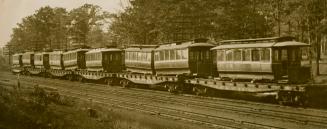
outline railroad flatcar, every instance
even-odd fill
[[[22,59],[23,67],[30,68],[34,68],[34,52],[26,52],[22,54]]]
[[[70,51],[64,52],[63,55],[63,59],[65,70],[75,70],[86,69],[85,57],[85,53],[90,50],[88,49],[80,48],[82,49],[77,49]]]
[[[133,45],[123,51],[125,51],[125,66],[127,71],[134,73],[151,74],[155,74],[154,65],[154,57],[153,52],[157,45]]]
[[[14,54],[12,57],[12,67],[14,68],[23,67],[22,58],[22,54],[20,53],[16,53],[18,54]]]
[[[50,53],[49,54],[49,61],[50,69],[64,70],[63,59],[63,51],[54,51]]]
[[[206,39],[197,39],[193,41],[182,42],[167,44],[160,45],[159,47],[155,49],[155,57],[154,66],[157,74],[166,75],[171,75],[186,74],[190,75],[203,76],[210,75],[211,73],[212,61],[210,52],[210,48],[214,47],[214,45],[209,43],[208,44]]]
[[[121,72],[123,67],[122,60],[122,51],[121,49],[113,48],[101,48],[99,49],[94,49],[89,51],[85,53],[86,59],[86,67],[88,71],[101,71],[117,73],[115,72]]]
[[[38,52],[40,53],[35,53],[34,56],[34,62],[35,68],[41,68],[48,69],[50,68],[49,59],[49,53],[47,52]]]
[[[290,82],[307,81],[310,77],[310,68],[301,66],[301,48],[310,46],[308,44],[297,42],[293,38],[289,37],[282,37],[278,38],[269,38],[255,39],[233,40],[229,40],[221,41],[219,46],[211,49],[216,52],[217,54],[216,62],[220,78],[239,79],[250,79],[254,81],[257,80],[270,80],[275,81],[286,80]]]

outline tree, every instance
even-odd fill
[[[102,25],[104,24],[105,20],[109,16],[106,12],[102,11],[100,7],[96,5],[86,4],[84,4],[84,5],[78,8],[74,9],[69,13],[71,20],[70,24],[71,26],[69,32],[70,30],[70,35],[74,43],[76,43],[72,45],[78,45],[76,46],[83,45],[92,45],[88,43],[94,42],[90,38],[89,36],[91,31],[94,30],[98,30],[94,32],[99,32],[102,34],[102,31],[100,32],[99,29],[102,29]]]

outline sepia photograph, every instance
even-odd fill
[[[327,129],[327,0],[0,0],[0,129]]]

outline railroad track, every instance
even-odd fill
[[[184,111],[171,108],[167,108],[154,105],[150,104],[143,103],[139,101],[135,101],[135,99],[118,96],[114,97],[102,94],[100,95],[96,92],[86,94],[83,89],[72,88],[61,86],[62,87],[56,86],[47,86],[40,83],[39,87],[45,87],[53,89],[55,88],[59,90],[60,94],[71,97],[79,99],[86,101],[90,101],[92,98],[92,102],[107,106],[117,107],[130,110],[134,110],[164,117],[170,118],[176,120],[181,120],[190,122],[216,128],[231,129],[252,128],[250,129],[260,128],[252,125],[245,125],[240,122],[235,123],[235,120],[229,119],[222,117],[210,116],[203,114]],[[32,82],[23,82],[24,85],[34,86],[36,84]],[[24,88],[30,88],[29,86]]]
[[[205,108],[212,111],[212,110],[219,109],[219,111],[226,111],[237,113],[242,113],[245,115],[258,115],[258,117],[268,116],[273,117],[276,119],[283,119],[289,122],[296,122],[302,125],[314,125],[318,128],[325,127],[326,129],[326,123],[322,122],[326,120],[326,117],[323,117],[311,115],[303,117],[303,114],[299,113],[282,112],[278,112],[273,110],[254,109],[251,107],[242,106],[235,104],[228,104],[219,102],[213,103],[201,102],[201,101],[182,98],[183,96],[168,97],[170,99],[162,99],[167,97],[167,94],[163,93],[161,95],[157,93],[150,93],[144,94],[144,91],[137,89],[119,89],[111,90],[107,88],[103,87],[103,85],[97,85],[91,84],[93,87],[89,87],[90,84],[81,84],[82,92],[86,92],[97,94],[97,93],[108,94],[108,93],[113,94],[119,95],[121,98],[124,94],[126,98],[127,97],[137,96],[138,102],[143,99],[155,101],[168,102],[174,105],[180,104],[178,105],[187,105],[191,107]],[[249,125],[253,124],[257,127],[278,128],[274,126],[260,125],[252,122],[240,121],[237,122],[240,123]],[[49,82],[58,85],[62,85],[66,88],[68,87],[64,85],[65,81],[61,82]],[[220,118],[213,115],[202,116],[213,119],[215,117]],[[193,113],[193,112],[183,110],[183,111],[179,110],[180,112]],[[280,116],[287,115],[286,113],[293,116],[283,117]],[[105,97],[104,95],[102,96],[95,99],[98,99]],[[74,85],[80,85],[79,83],[74,83],[73,81]],[[147,105],[143,103],[135,105]],[[310,119],[308,120],[300,120],[305,118]],[[170,107],[163,107],[167,110]],[[238,120],[230,119],[232,121],[236,121]],[[115,98],[115,100],[119,100],[119,98]],[[130,103],[136,101],[134,99]],[[177,109],[169,109],[172,111]],[[297,118],[301,118],[297,120],[293,120]],[[43,81],[49,81],[48,79]],[[309,120],[314,118],[315,120]],[[77,86],[72,87],[78,88]],[[71,90],[70,88],[66,90]],[[209,101],[208,99],[204,101]],[[236,108],[236,106],[240,106]],[[255,112],[259,111],[259,113]]]

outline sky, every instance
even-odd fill
[[[114,13],[121,11],[127,6],[128,6],[128,0],[0,0],[0,48],[6,45],[9,40],[10,42],[10,36],[12,33],[12,28],[17,27],[17,23],[20,23],[24,17],[34,14],[36,10],[37,10],[41,7],[47,6],[54,7],[61,7],[65,8],[69,10],[76,8],[86,3],[100,6],[103,10]]]

